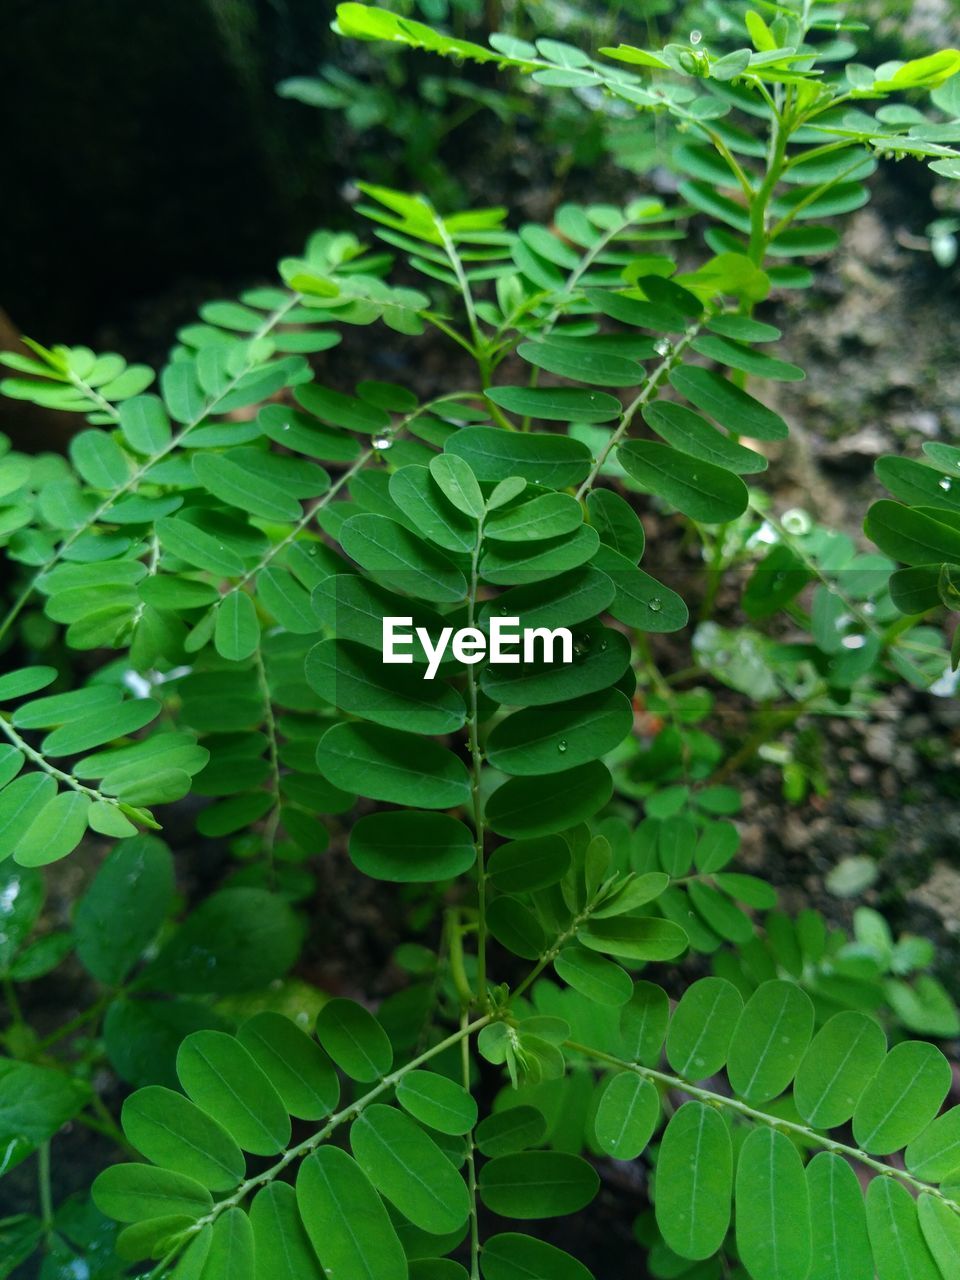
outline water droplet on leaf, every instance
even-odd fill
[[[389,449],[393,443],[392,438],[388,435],[377,435],[372,440],[372,446],[375,450],[382,451]]]
[[[654,612],[660,612],[662,609],[662,603],[660,599],[655,597],[647,602],[649,609]]]
[[[558,743],[558,751],[562,753],[566,752],[568,745],[566,739],[561,739]]]
[[[690,33],[689,41],[691,45],[695,46],[700,44],[702,40],[702,31],[694,29]]]

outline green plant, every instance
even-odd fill
[[[210,305],[183,331],[159,379],[115,356],[31,343],[32,357],[8,356],[7,393],[86,416],[66,460],[7,454],[0,463],[3,539],[21,573],[2,633],[26,655],[0,682],[0,854],[13,859],[0,885],[0,969],[10,1013],[0,1068],[0,1130],[5,1169],[37,1152],[41,1212],[3,1223],[13,1267],[42,1240],[49,1275],[115,1234],[119,1256],[96,1272],[238,1280],[265,1274],[387,1280],[588,1278],[584,1265],[534,1232],[486,1229],[484,1212],[525,1222],[574,1214],[594,1200],[600,1180],[587,1155],[648,1162],[655,1212],[636,1224],[654,1275],[765,1280],[951,1279],[960,1258],[959,1108],[940,1113],[952,1079],[942,1051],[903,1033],[952,1034],[957,1011],[924,972],[931,955],[861,912],[852,945],[811,912],[789,920],[766,880],[737,869],[738,770],[803,714],[867,714],[877,691],[901,676],[926,686],[948,667],[938,628],[915,617],[952,602],[950,452],[880,464],[897,503],[873,508],[867,527],[886,555],[872,555],[747,487],[787,422],[747,388],[748,377],[792,383],[803,371],[763,349],[780,331],[752,313],[774,288],[805,288],[813,273],[792,260],[830,251],[838,233],[820,220],[861,206],[877,152],[920,156],[956,176],[950,131],[892,98],[937,87],[960,68],[957,51],[870,71],[810,42],[843,21],[833,5],[745,17],[754,46],[715,56],[699,41],[654,53],[619,46],[614,69],[566,46],[471,45],[379,9],[341,5],[340,31],[514,66],[550,88],[589,85],[672,119],[688,136],[683,204],[561,205],[550,224],[509,229],[502,208],[442,214],[424,198],[365,184],[361,212],[425,282],[422,291],[388,281],[391,258],[348,235],[315,235],[303,256],[281,262],[282,283]],[[400,887],[408,932],[393,958],[407,982],[377,1009],[288,980],[308,927],[312,859],[332,840],[359,875]],[[382,323],[406,341],[432,329],[450,341],[464,380],[423,398],[401,384],[365,380],[352,396],[317,382],[306,356],[336,347],[342,326]],[[443,658],[430,680],[422,637],[406,667],[383,664],[383,618],[407,617],[433,645],[443,628],[475,630],[480,645],[500,618],[572,633],[571,659],[502,665]],[[153,810],[192,794],[204,798],[197,831],[227,843],[239,864],[230,881],[175,924],[172,864]],[[697,547],[700,620],[684,665],[662,673],[653,648],[689,624],[685,598],[646,571],[638,497]],[[52,1204],[50,1144],[70,1117],[103,1133],[134,1158],[101,1172],[89,1203]],[[69,855],[89,829],[118,843],[78,903],[71,928],[30,940],[43,895],[39,867]],[[75,953],[95,992],[88,1008],[45,1037],[24,1016],[16,989]],[[710,725],[711,682],[757,701],[751,732],[733,749]],[[689,232],[691,211],[706,215],[709,256],[679,263],[668,249]],[[103,1062],[137,1088],[115,1122],[97,1087]],[[748,565],[743,622],[715,614],[719,586]],[[83,681],[41,619],[73,650],[114,656]],[[682,975],[653,968],[691,956]],[[881,99],[876,117],[849,104]]]

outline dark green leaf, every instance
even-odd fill
[[[740,1151],[736,1182],[736,1239],[739,1257],[754,1280],[806,1280],[811,1264],[812,1235],[809,1196],[802,1162],[794,1143],[785,1135],[767,1127],[758,1127],[749,1133]]]
[[[463,824],[444,814],[399,810],[366,815],[357,820],[351,832],[349,848],[350,858],[360,871],[377,879],[396,882],[433,882],[445,880],[461,874],[472,866],[476,858],[476,843],[470,830]]]
[[[699,1102],[686,1102],[674,1115],[667,1126],[661,1142],[657,1174],[656,1218],[665,1241],[680,1257],[696,1260],[708,1258],[720,1248],[726,1236],[730,1221],[733,1184],[733,1159],[731,1141],[725,1121],[718,1112]]]
[[[469,802],[470,788],[468,771],[461,760],[445,747],[416,735],[374,725],[351,723],[336,725],[326,732],[317,747],[317,764],[324,776],[336,786],[357,790],[374,799],[432,809],[445,809]]]
[[[184,1040],[177,1055],[177,1073],[188,1097],[202,1110],[217,1120],[241,1148],[256,1155],[271,1156],[282,1150],[290,1140],[291,1130],[289,1117],[277,1091],[243,1045],[235,1038],[221,1031],[197,1031]]]
[[[510,1218],[533,1219],[563,1216],[577,1212],[592,1201],[599,1187],[599,1179],[592,1166],[578,1156],[557,1151],[545,1152],[530,1151],[492,1158],[480,1171],[479,1190],[481,1201],[493,1212]]]
[[[651,492],[662,498],[691,518],[704,523],[723,523],[737,518],[747,508],[748,494],[743,481],[725,469],[681,453],[676,449],[655,442],[629,441],[618,448],[618,459],[629,474]]]
[[[328,1000],[321,1010],[317,1020],[317,1035],[325,1050],[343,1071],[353,1079],[364,1082],[377,1080],[389,1071],[393,1060],[393,1051],[383,1028],[373,1015],[356,1002],[341,998]]]
[[[407,1280],[408,1270],[406,1258],[386,1210],[368,1179],[352,1158],[337,1147],[323,1145],[304,1160],[297,1178],[296,1196],[304,1226],[326,1276],[366,1280]]]
[[[487,398],[508,411],[524,417],[571,422],[606,422],[619,416],[622,410],[621,404],[615,397],[603,392],[564,388],[491,387],[484,392]]]
[[[549,488],[562,489],[580,483],[588,475],[591,459],[588,448],[578,441],[565,436],[533,433],[513,433],[486,427],[469,427],[461,430],[447,442],[446,452],[462,458],[469,463],[480,482],[497,482],[515,475]]]
[[[395,1108],[376,1103],[365,1108],[351,1128],[350,1142],[355,1159],[377,1189],[414,1225],[433,1234],[441,1234],[455,1230],[468,1220],[470,1204],[466,1186],[459,1174],[437,1145],[415,1122]]]

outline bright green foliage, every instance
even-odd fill
[[[587,1210],[601,1185],[594,1157],[646,1161],[654,1215],[642,1228],[654,1274],[767,1280],[950,1280],[960,1267],[960,1121],[944,1106],[951,1065],[923,1035],[956,1035],[957,1009],[929,973],[933,950],[860,908],[852,940],[811,911],[788,918],[769,883],[738,866],[740,793],[730,779],[754,747],[725,761],[706,685],[660,676],[648,637],[689,635],[696,673],[759,704],[768,725],[810,714],[866,714],[877,690],[899,674],[923,687],[944,676],[949,659],[936,628],[897,620],[956,604],[960,540],[952,478],[960,450],[928,443],[925,460],[882,459],[877,471],[890,492],[867,516],[879,556],[795,513],[777,520],[761,487],[769,446],[789,430],[757,382],[793,384],[804,372],[777,356],[778,329],[751,314],[774,290],[803,289],[839,234],[827,221],[862,206],[878,155],[914,156],[955,178],[956,50],[872,69],[855,62],[839,7],[794,5],[730,20],[739,48],[609,46],[595,58],[561,42],[494,35],[489,47],[447,36],[386,9],[340,5],[339,33],[511,68],[545,89],[590,90],[679,126],[671,156],[683,204],[559,205],[548,224],[513,227],[500,207],[443,214],[422,196],[362,183],[360,212],[387,253],[346,234],[318,233],[272,285],[203,307],[159,375],[77,347],[6,356],[8,394],[87,416],[68,459],[0,457],[0,537],[21,581],[2,634],[23,614],[75,650],[115,656],[84,682],[38,662],[0,676],[0,974],[6,987],[41,977],[72,953],[100,990],[96,1006],[43,1043],[17,1016],[0,1061],[1,1171],[37,1152],[42,1177],[58,1127],[78,1116],[117,1137],[91,1093],[99,1053],[133,1090],[122,1107],[123,1140],[144,1159],[110,1165],[93,1184],[95,1209],[119,1223],[118,1258],[163,1279],[591,1280],[580,1261],[538,1237],[538,1222]],[[405,983],[374,1008],[290,978],[307,931],[337,928],[310,870],[333,836],[340,874],[383,881],[411,929],[391,958]],[[362,380],[351,393],[321,384],[306,357],[339,343],[342,326],[381,324],[406,340],[434,327],[472,358],[477,377],[424,403],[401,384]],[[245,861],[231,882],[180,912],[169,848],[153,835],[169,803],[198,796],[197,832]],[[45,892],[40,866],[68,855],[90,830],[114,843],[64,929],[33,939]],[[704,554],[704,605],[695,628],[682,594],[663,581],[641,518],[651,511]],[[503,626],[570,630],[571,658],[552,662],[537,648],[506,664],[479,652]],[[726,569],[748,567],[741,626],[722,627],[709,615]],[[408,664],[382,661],[386,617],[409,619]],[[78,1084],[49,1050],[86,1029]],[[78,1240],[64,1208],[20,1234]],[[422,291],[389,282],[394,254],[422,279]],[[709,252],[670,252],[698,219]],[[465,628],[477,648],[466,656],[437,642]],[[488,1236],[485,1212],[533,1226]],[[816,783],[787,761],[788,796]],[[784,612],[804,643],[779,643]],[[942,121],[914,107],[930,89]],[[503,1085],[487,1110],[477,1081]]]

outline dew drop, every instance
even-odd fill
[[[689,40],[691,45],[696,46],[700,44],[703,38],[702,33],[700,30],[695,29],[690,32]]]
[[[943,491],[948,492],[951,490],[952,482],[949,478],[945,477],[939,481],[939,486]]]
[[[599,646],[601,651],[605,651],[608,647],[608,643],[606,639],[602,639]]]
[[[283,431],[288,431],[292,428],[290,423],[286,423],[282,426]]]
[[[842,639],[842,643],[843,647],[849,650],[856,650],[862,648],[866,643],[866,638],[862,635],[848,635]]]
[[[372,446],[375,450],[384,451],[390,448],[393,442],[389,435],[379,435],[372,438]]]
[[[660,599],[655,597],[648,601],[647,604],[649,609],[654,612],[660,612],[662,609],[662,603]]]
[[[561,739],[558,743],[558,752],[563,753],[567,751],[568,745],[566,739]]]
[[[658,356],[665,357],[669,355],[672,351],[672,342],[667,338],[661,338],[654,342],[654,351]]]

